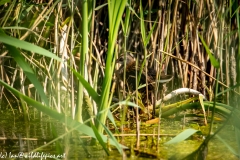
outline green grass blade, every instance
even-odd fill
[[[219,68],[220,66],[219,62],[215,59],[210,50],[206,43],[200,34],[197,35],[200,37],[201,41],[202,42],[205,49],[210,59],[211,63],[215,68]]]
[[[25,62],[24,58],[21,54],[19,50],[13,46],[12,46],[5,44],[6,47],[14,59],[23,71],[27,77],[31,82],[34,86],[44,102],[44,103],[48,105],[49,103],[48,99],[44,92],[43,88],[41,84],[38,80],[36,75],[30,66],[27,62]]]
[[[114,144],[115,142],[115,145],[119,152],[120,154],[124,153],[122,151],[122,149],[120,145],[117,140],[112,133],[108,128],[109,127],[107,127],[102,123],[100,122],[98,123],[101,123],[107,134],[109,135],[110,139],[114,140],[113,141]]]
[[[99,104],[98,103],[99,109],[99,111],[105,110],[107,108],[109,108],[109,106],[111,99],[109,98],[110,92],[110,88],[113,76],[113,68],[115,64],[114,61],[115,58],[114,53],[115,45],[117,37],[120,24],[127,0],[118,1],[116,0],[108,0],[109,18],[109,29],[108,44],[108,48],[106,64],[105,71],[105,75],[102,86],[101,100]],[[107,112],[105,112],[98,117],[101,123],[105,123],[106,118],[107,116]],[[103,128],[100,124],[96,124],[98,125],[98,131],[102,133],[103,133]]]
[[[106,146],[106,145],[103,140],[101,136],[97,130],[97,129],[93,124],[90,120],[91,129],[92,128],[95,134],[96,138],[103,148],[109,157],[109,151]]]
[[[79,52],[81,53],[80,56],[79,70],[79,74],[84,78],[88,78],[86,77],[85,76],[85,63],[86,57],[88,54],[89,43],[88,34],[89,33],[88,26],[88,6],[90,3],[88,4],[89,1],[82,1],[81,9],[82,9],[81,16],[82,14],[81,32],[82,36],[81,41],[81,46]],[[77,98],[77,107],[76,105],[77,110],[75,119],[82,123],[83,119],[82,121],[83,109],[83,102],[84,88],[82,83],[78,83]]]
[[[61,58],[58,57],[54,54],[45,49],[42,48],[28,42],[17,39],[9,36],[3,33],[3,32],[0,28],[0,42],[2,42],[2,43],[17,47],[28,51],[34,52],[47,57],[52,58],[58,61],[62,61]]]
[[[78,79],[87,91],[89,94],[93,99],[97,104],[100,100],[100,96],[98,94],[90,85],[80,74],[73,69],[70,68],[74,74]]]
[[[142,38],[145,43],[146,35],[145,31],[144,16],[143,17],[144,13],[143,12],[142,1],[140,1],[140,25]],[[146,44],[144,43],[145,48],[146,46]]]
[[[156,19],[153,26],[149,32],[149,34],[148,34],[146,39],[144,41],[145,46],[147,46],[150,40],[151,36],[151,35],[153,32],[157,23],[157,19]]]
[[[104,7],[108,5],[108,3],[103,3],[105,4],[100,5],[94,9],[96,11],[103,8]]]

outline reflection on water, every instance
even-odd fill
[[[29,158],[38,158],[42,157],[47,159],[52,158],[65,159],[115,159],[113,160],[122,159],[140,159],[144,160],[151,159],[156,156],[161,159],[168,159],[172,157],[180,160],[191,153],[198,148],[203,141],[203,135],[197,135],[177,144],[171,145],[165,145],[163,144],[172,138],[172,135],[176,135],[182,131],[182,126],[181,122],[177,121],[162,120],[161,132],[164,136],[160,137],[160,144],[158,150],[156,146],[156,136],[141,136],[140,151],[134,149],[126,151],[124,155],[118,154],[118,151],[112,148],[110,152],[110,156],[107,156],[100,145],[96,146],[90,146],[91,140],[88,138],[81,138],[81,135],[77,132],[66,133],[70,130],[62,124],[52,119],[47,116],[43,116],[41,120],[30,117],[31,121],[29,122],[24,122],[23,118],[17,116],[13,117],[12,112],[6,112],[0,114],[0,129],[1,133],[0,138],[0,157],[8,159],[10,158],[14,159],[22,157]],[[214,137],[209,143],[207,159],[209,160],[220,159],[237,159],[227,148],[221,141]],[[234,131],[229,124],[218,134],[229,144],[235,149],[237,148]],[[135,129],[125,131],[126,135],[117,137],[121,143],[127,146],[133,146],[136,140],[135,136],[127,136],[127,134],[135,133]],[[156,133],[157,129],[157,125],[147,125],[143,123],[141,126],[141,133]]]

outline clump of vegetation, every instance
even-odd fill
[[[142,121],[154,117],[158,117],[146,123],[157,124],[158,132],[157,142],[153,145],[158,147],[160,134],[161,118],[168,118],[173,115],[185,121],[185,117],[200,118],[205,126],[210,124],[205,140],[191,156],[196,159],[207,157],[206,148],[208,143],[230,120],[235,129],[237,143],[240,148],[239,135],[239,127],[238,123],[240,114],[238,109],[240,88],[239,86],[240,50],[239,8],[238,1],[225,1],[212,3],[203,1],[175,1],[171,2],[159,1],[137,2],[128,0],[88,1],[12,1],[0,2],[0,13],[1,81],[0,106],[2,111],[10,109],[14,115],[18,113],[23,115],[25,122],[31,122],[31,113],[34,109],[57,120],[66,126],[66,132],[62,135],[53,134],[55,138],[63,137],[68,138],[74,131],[78,131],[97,140],[109,155],[109,144],[114,145],[121,154],[126,147],[120,144],[110,129],[110,124],[119,132],[124,133],[124,122],[131,109],[136,123],[136,149],[140,148],[140,110],[148,114]],[[133,57],[139,68],[136,73],[136,82],[135,91],[128,90],[128,77],[126,77],[126,66],[121,83],[116,83],[115,64],[116,60],[121,54],[125,60],[128,54]],[[151,97],[148,93],[148,84],[142,84],[140,80],[143,72],[146,79],[151,69],[157,71],[153,96],[155,100],[151,101]],[[162,74],[173,75],[173,80],[167,84],[168,90],[160,84]],[[225,121],[220,129],[215,130],[212,128],[217,115],[222,116]],[[183,131],[184,138],[176,138],[174,143],[181,141],[196,133],[199,129]],[[146,87],[144,102],[138,89],[144,90]],[[116,123],[114,117],[120,114],[120,124]],[[240,154],[230,149],[237,158]],[[153,105],[153,113],[151,110],[148,102]],[[228,143],[223,142],[227,147],[232,148]],[[224,141],[224,137],[220,139]]]

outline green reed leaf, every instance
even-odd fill
[[[218,62],[212,54],[209,48],[204,40],[200,34],[197,35],[200,37],[201,41],[202,42],[205,49],[210,59],[211,64],[216,68],[219,68],[220,66],[219,62]]]

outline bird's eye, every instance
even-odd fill
[[[125,61],[124,60],[124,59],[125,58],[121,57],[116,61],[121,62]]]

